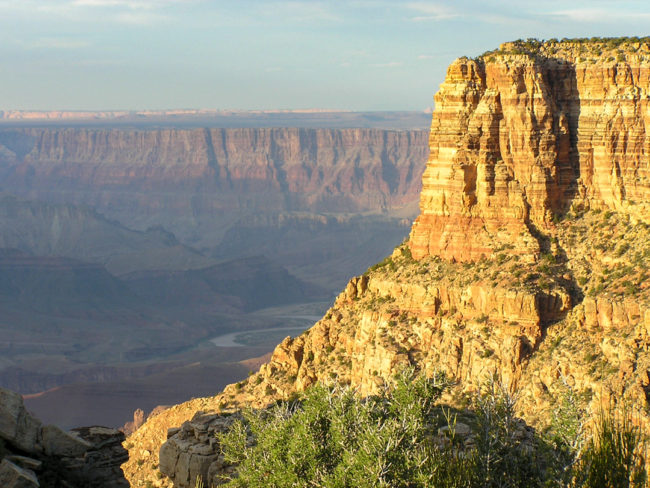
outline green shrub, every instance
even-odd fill
[[[337,387],[332,390],[322,386],[311,387],[301,402],[280,404],[270,410],[245,412],[246,422],[235,423],[229,432],[219,436],[226,462],[238,464],[238,477],[229,481],[228,487],[255,487],[350,486],[408,486],[418,480],[430,479],[431,475],[424,469],[429,462],[431,447],[425,440],[427,418],[447,382],[440,376],[432,380],[405,375],[384,395],[360,400],[351,389]],[[248,432],[257,440],[253,446],[246,446]],[[411,486],[428,486],[421,482]]]
[[[647,474],[645,468],[645,460],[642,454],[645,450],[644,440],[639,427],[633,425],[631,417],[627,411],[617,414],[611,408],[609,412],[600,413],[596,421],[595,432],[593,438],[589,440],[577,465],[575,478],[576,486],[587,488],[611,487],[626,488],[647,486]]]
[[[645,487],[644,458],[638,454],[642,445],[640,431],[633,426],[628,416],[602,415],[593,439],[584,443],[582,418],[584,414],[574,393],[568,389],[555,409],[549,437],[541,438],[515,416],[515,398],[495,379],[488,381],[474,398],[471,407],[472,441],[469,445],[456,432],[456,413],[437,406],[437,401],[450,383],[439,373],[429,380],[407,369],[378,395],[360,398],[353,389],[339,386],[314,386],[297,399],[279,403],[265,410],[246,410],[243,420],[234,422],[229,432],[218,435],[225,461],[238,467],[235,477],[222,479],[229,488],[304,488],[317,486],[327,488],[419,488],[429,487],[452,488],[549,488],[553,487],[592,488]],[[439,429],[446,426],[443,443]]]
[[[486,359],[494,355],[494,351],[492,349],[488,348],[486,348],[486,349],[481,352],[483,353],[480,353],[480,357],[484,359]]]
[[[623,242],[617,249],[615,253],[616,258],[617,257],[621,257],[628,251],[630,247],[629,243]]]
[[[573,468],[583,443],[584,435],[584,426],[583,421],[585,412],[580,405],[580,401],[571,387],[565,386],[558,405],[554,409],[548,436],[550,441],[554,446],[554,469],[556,486],[569,486],[573,478]]]
[[[522,423],[514,417],[514,399],[493,381],[475,400],[476,424],[475,447],[465,448],[455,433],[455,417],[448,412],[446,416],[434,405],[449,383],[441,374],[431,379],[416,375],[410,370],[401,374],[394,386],[386,388],[381,395],[361,399],[349,388],[316,386],[307,391],[301,401],[292,403],[285,402],[266,410],[245,412],[245,421],[236,422],[228,433],[218,435],[226,462],[239,465],[237,477],[227,480],[227,487],[381,487],[504,488],[553,486],[545,484],[553,479],[546,453],[534,439],[522,446]],[[443,445],[433,441],[441,425],[448,425],[448,443]],[[248,440],[250,435],[255,439],[252,445]]]
[[[406,246],[402,247],[400,251],[402,256],[408,262],[410,262],[414,261],[412,254],[409,247],[405,245]]]

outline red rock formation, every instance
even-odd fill
[[[577,61],[572,44],[562,44],[555,48],[546,46],[534,54],[510,54],[513,45],[504,45],[500,51],[476,60],[461,58],[449,67],[446,79],[436,96],[430,140],[431,152],[424,175],[419,216],[411,232],[410,249],[416,259],[432,254],[461,261],[475,260],[506,244],[514,247],[514,252],[534,259],[539,249],[533,234],[552,225],[553,217],[562,213],[577,199],[592,207],[605,207],[626,211],[645,221],[649,220],[650,179],[649,140],[645,128],[649,115],[647,98],[650,87],[650,63],[638,56],[627,55],[624,61],[592,64],[589,60]]]

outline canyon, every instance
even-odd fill
[[[423,178],[419,213],[408,238],[385,259],[349,281],[322,319],[301,336],[285,338],[256,373],[210,397],[192,399],[153,416],[127,440],[130,457],[123,470],[133,486],[193,486],[198,476],[207,483],[219,483],[219,476],[236,470],[223,459],[216,434],[226,428],[232,415],[243,408],[263,408],[275,402],[288,400],[316,383],[349,385],[365,396],[380,391],[402,367],[412,366],[428,375],[443,370],[457,385],[445,401],[458,409],[492,377],[517,396],[516,411],[528,424],[541,431],[548,428],[565,395],[574,395],[586,420],[604,407],[628,405],[640,429],[649,432],[650,350],[650,292],[648,268],[650,257],[650,171],[647,100],[650,88],[650,47],[646,42],[606,39],[508,43],[475,59],[462,58],[452,63],[437,95],[429,141],[431,150]]]
[[[40,114],[14,114],[0,125],[0,303],[4,312],[0,324],[0,385],[26,394],[25,404],[44,420],[66,428],[98,423],[118,427],[130,419],[135,409],[147,410],[206,394],[245,377],[253,366],[247,361],[270,352],[278,337],[264,329],[304,329],[304,320],[290,318],[292,312],[304,304],[303,315],[322,315],[336,291],[353,273],[363,271],[405,238],[416,209],[421,177],[428,149],[426,131],[381,129],[375,126],[411,124],[411,114],[306,114],[310,121],[334,128],[251,127],[303,119],[295,114],[235,114],[233,118],[249,127],[196,127],[204,118],[178,119],[169,114],[130,118],[103,114],[95,122],[85,117],[75,122],[73,114],[52,114],[51,120],[36,120]],[[214,346],[212,337],[254,330],[233,347]],[[357,122],[369,128],[346,128],[346,124]],[[234,124],[228,115],[218,123]],[[72,398],[77,408],[66,407]]]
[[[331,226],[344,237],[338,251],[329,249],[331,242],[319,250],[343,257],[340,248],[349,248],[361,229],[370,243],[379,231],[403,235],[416,211],[415,203],[420,189],[421,172],[428,152],[426,131],[419,130],[258,128],[206,129],[92,129],[57,128],[0,128],[0,187],[23,199],[50,203],[88,206],[106,218],[134,230],[144,231],[161,227],[180,241],[208,256],[222,260],[250,255],[247,247],[254,247],[255,242],[238,242],[237,234],[259,226],[272,229],[280,227],[280,234],[301,233],[306,225],[310,233],[328,235]],[[329,266],[329,287],[340,287],[349,276],[343,267]],[[370,222],[380,221],[381,230],[364,227],[360,214],[368,214]],[[292,257],[279,262],[299,272]]]

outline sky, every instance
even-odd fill
[[[187,108],[262,110],[315,108],[342,110],[425,110],[433,105],[433,95],[443,80],[447,65],[459,56],[476,56],[506,41],[530,37],[547,38],[607,36],[641,36],[650,34],[650,1],[463,0],[451,1],[348,0],[342,1],[231,0],[0,0],[0,110],[133,110]]]

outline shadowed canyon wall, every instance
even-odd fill
[[[428,151],[426,131],[397,131],[370,129],[209,129],[184,130],[65,129],[8,129],[0,131],[1,187],[23,196],[57,202],[84,203],[130,227],[143,228],[153,225],[162,225],[187,243],[200,246],[214,246],[231,223],[242,216],[260,212],[336,212],[346,213],[395,211],[407,207],[406,213],[413,216],[413,203],[420,191],[420,176]]]

